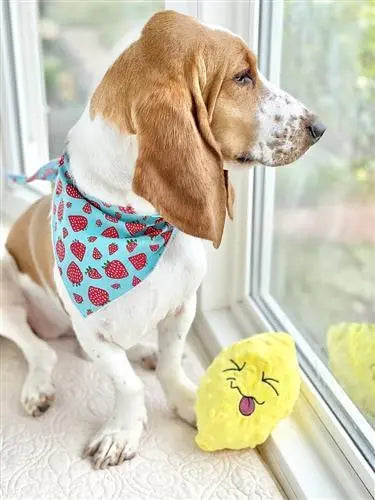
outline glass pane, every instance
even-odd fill
[[[148,1],[122,1],[94,0],[56,1],[39,0],[40,22],[40,31],[42,43],[45,84],[49,110],[48,115],[50,158],[61,154],[67,132],[81,114],[99,71],[109,63],[113,47],[129,32],[144,24],[153,13],[164,8],[164,0]]]
[[[282,59],[281,85],[318,113],[327,126],[327,131],[319,143],[294,165],[276,170],[276,179],[271,292],[300,330],[305,333],[316,352],[332,370],[337,379],[371,423],[375,423],[375,325],[366,330],[344,328],[327,333],[331,326],[340,323],[375,323],[375,31],[375,5],[374,0],[329,2],[289,0],[285,2]]]

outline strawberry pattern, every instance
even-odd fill
[[[160,257],[164,252],[176,229],[157,214],[153,215],[138,214],[131,205],[120,206],[108,204],[92,198],[79,190],[69,169],[69,157],[66,153],[58,159],[53,160],[39,170],[32,177],[10,176],[15,182],[21,183],[30,182],[35,179],[55,182],[53,201],[54,210],[51,219],[53,245],[55,256],[63,282],[74,304],[85,318],[115,300],[145,280],[155,267]]]

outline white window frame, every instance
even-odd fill
[[[41,53],[41,45],[39,33],[39,17],[37,0],[28,0],[28,2],[15,2],[7,0],[4,2],[8,7],[12,36],[15,80],[18,103],[18,108],[20,127],[20,138],[22,146],[23,158],[22,168],[25,173],[32,174],[37,166],[49,161],[47,110]],[[35,71],[35,68],[40,68],[40,71]]]
[[[41,182],[37,182],[31,186],[14,188],[7,180],[5,173],[14,173],[31,175],[37,168],[49,160],[47,114],[48,108],[46,104],[44,82],[41,60],[41,47],[38,29],[38,5],[36,0],[30,0],[26,2],[14,2],[10,0],[3,0],[0,7],[1,21],[1,56],[0,67],[3,78],[1,78],[1,121],[4,131],[4,139],[1,144],[1,213],[11,220],[21,213],[43,193],[49,192],[49,186]],[[35,67],[40,68],[40,72],[35,71]]]

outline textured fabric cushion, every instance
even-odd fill
[[[1,409],[2,417],[1,496],[5,499],[127,499],[164,499],[282,499],[274,481],[254,450],[207,453],[199,450],[194,441],[196,431],[174,416],[168,406],[154,374],[137,368],[146,386],[146,400],[149,418],[149,425],[143,437],[138,455],[132,460],[118,467],[105,470],[94,471],[87,459],[83,460],[80,455],[83,447],[91,434],[102,424],[111,411],[114,399],[114,393],[110,380],[95,370],[93,364],[76,356],[77,347],[73,339],[62,339],[50,343],[56,348],[59,358],[54,377],[57,388],[57,399],[47,413],[35,419],[25,414],[19,402],[21,387],[26,371],[26,364],[20,352],[13,343],[1,338]],[[197,378],[203,372],[190,349],[186,360],[187,370]]]

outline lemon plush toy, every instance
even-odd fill
[[[280,420],[290,414],[299,394],[300,386],[300,377],[294,341],[291,336],[285,333],[262,333],[234,344],[222,351],[214,360],[201,380],[197,395],[196,409],[198,432],[196,439],[198,446],[204,450],[211,451],[222,449],[241,449],[247,447],[254,447],[264,442]]]
[[[357,405],[366,415],[373,425],[375,425],[375,324],[344,323],[331,326],[327,334],[327,343],[330,367],[334,375],[347,393]]]

